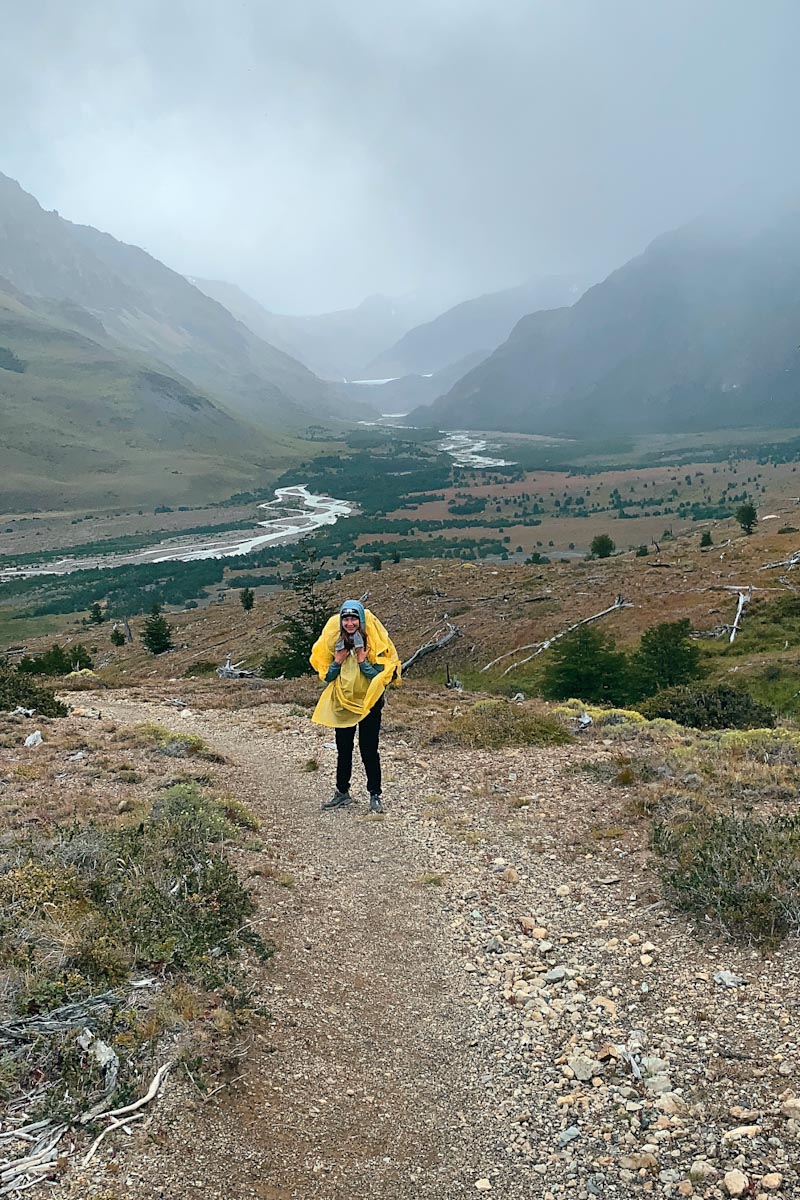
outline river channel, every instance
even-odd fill
[[[76,558],[66,557],[52,562],[0,570],[0,580],[42,575],[67,575],[79,570],[176,561],[187,562],[246,554],[271,544],[285,544],[299,540],[322,526],[334,524],[352,513],[356,505],[346,501],[309,492],[305,484],[276,489],[274,499],[258,506],[266,518],[255,522],[252,531],[221,531],[213,535],[167,538],[152,546],[127,553]],[[490,457],[484,452],[494,448],[486,439],[464,431],[455,431],[446,436],[437,448],[450,454],[456,465],[477,468],[508,465],[506,460]],[[387,414],[383,421],[388,424],[390,419],[401,418],[405,414]]]

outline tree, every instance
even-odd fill
[[[126,640],[124,632],[120,628],[116,627],[112,631],[110,637],[111,642],[114,646],[119,647],[123,646]]]
[[[616,650],[613,640],[592,626],[582,626],[555,644],[549,653],[542,681],[542,694],[549,699],[562,699],[577,698],[587,702],[603,702],[618,703],[624,701],[627,683],[627,660],[624,653]]]
[[[700,541],[700,547],[705,548],[709,547],[713,545],[713,541],[712,536],[710,531],[707,530],[703,532]]]
[[[698,678],[701,673],[700,650],[697,644],[690,639],[691,623],[687,618],[672,622],[664,622],[645,631],[636,652],[630,658],[630,691],[634,700],[651,695],[663,689],[685,684]]]
[[[611,556],[616,548],[615,544],[611,537],[607,534],[598,534],[592,540],[590,547],[591,554],[598,558],[607,558]]]
[[[105,618],[102,607],[99,601],[96,601],[89,606],[89,622],[99,625],[103,623]]]
[[[244,587],[240,592],[239,598],[242,607],[245,612],[249,612],[253,609],[255,600],[255,594],[253,589],[249,587]]]
[[[156,602],[152,606],[150,614],[145,621],[141,637],[142,642],[152,654],[157,655],[172,649],[173,645],[171,634],[171,629],[166,619],[162,614],[160,605]]]
[[[301,540],[297,561],[298,569],[292,579],[291,585],[296,601],[295,612],[285,619],[285,635],[283,648],[274,654],[266,656],[262,665],[262,672],[267,677],[279,677],[294,678],[304,675],[310,670],[309,658],[312,647],[324,628],[328,615],[321,597],[316,589],[320,576],[320,565],[317,561],[316,549]]]
[[[749,535],[752,534],[757,523],[757,510],[752,501],[748,501],[736,509],[735,518],[742,528],[745,534]]]
[[[374,572],[381,571],[382,567],[382,560],[380,554],[375,554],[371,560],[371,567]]]

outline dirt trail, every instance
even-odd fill
[[[320,747],[325,735],[296,718],[285,731],[266,728],[263,717],[223,712],[180,719],[175,709],[116,700],[103,706],[104,715],[126,724],[147,720],[201,735],[230,761],[221,773],[225,787],[249,804],[262,820],[264,839],[277,849],[293,887],[262,881],[259,891],[265,935],[274,937],[279,951],[263,973],[264,1002],[274,1017],[274,1031],[250,1044],[239,1081],[220,1102],[196,1107],[188,1089],[178,1081],[158,1120],[167,1147],[156,1155],[149,1149],[131,1170],[128,1194],[265,1198],[445,1196],[455,1194],[478,1178],[487,1149],[475,1133],[482,1116],[463,1055],[453,1052],[471,1022],[462,965],[442,927],[440,904],[418,880],[427,868],[396,815],[368,816],[364,800],[347,811],[320,814],[319,804],[328,789],[333,753]],[[312,774],[302,769],[312,753],[322,757],[323,769]],[[391,774],[392,750],[383,756]]]

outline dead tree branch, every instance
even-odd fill
[[[406,672],[424,656],[444,648],[460,635],[460,630],[445,618],[447,630],[442,636],[419,647],[402,665],[402,672]]]
[[[618,595],[615,599],[614,604],[596,614],[592,615],[577,622],[543,642],[531,643],[518,647],[499,656],[484,666],[481,670],[485,672],[505,659],[521,653],[527,650],[534,650],[532,654],[512,664],[503,671],[503,676],[530,661],[557,641],[581,626],[591,623],[623,608],[634,607],[631,603],[624,601],[623,597]]]
[[[739,598],[737,610],[734,622],[730,632],[729,643],[732,644],[738,631],[744,608],[752,597],[752,588],[749,588],[745,591],[739,591]]]

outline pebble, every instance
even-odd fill
[[[487,1192],[493,1189],[490,1179],[484,1177],[477,1180],[474,1185],[477,1190]]]
[[[726,1190],[729,1196],[734,1197],[738,1197],[744,1195],[749,1188],[749,1179],[743,1172],[738,1169],[734,1169],[725,1173],[723,1181]]]

